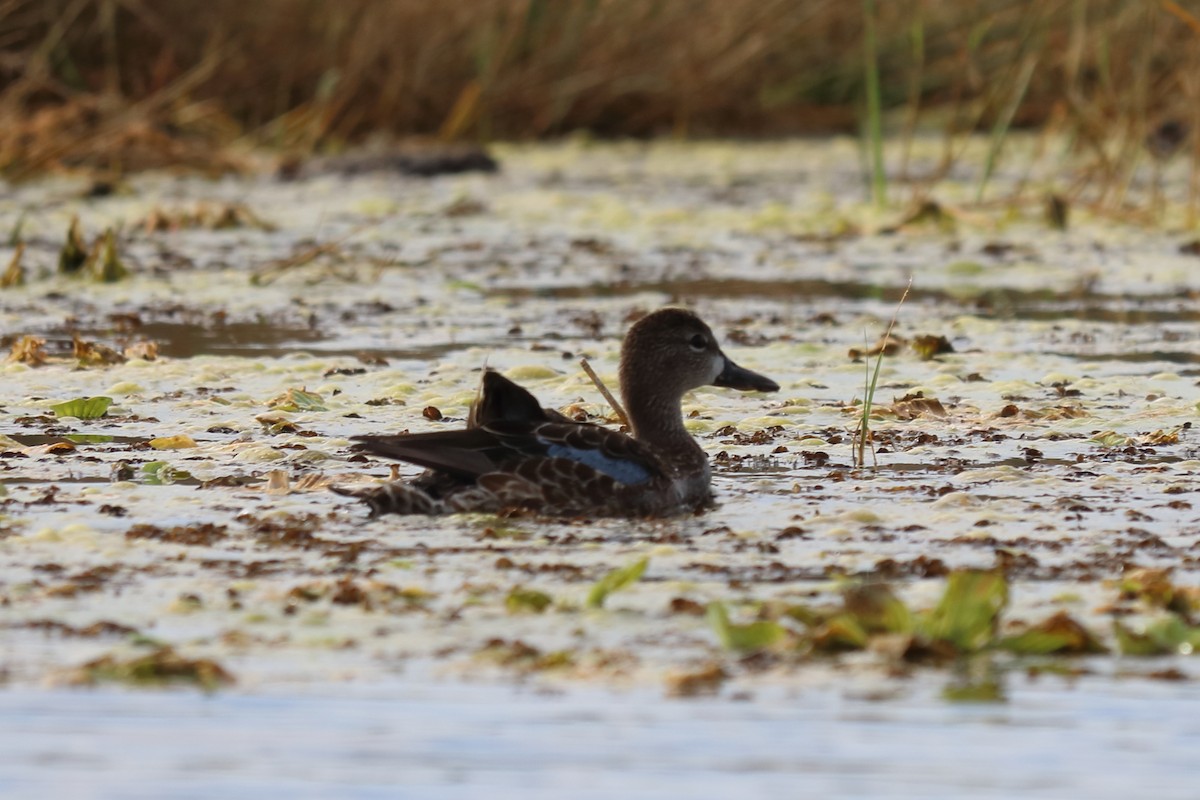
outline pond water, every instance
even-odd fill
[[[1017,689],[1004,706],[943,704],[920,689],[882,700],[828,690],[769,689],[753,699],[668,702],[643,689],[616,694],[583,686],[561,693],[414,679],[214,695],[100,690],[81,692],[11,691],[0,694],[5,727],[0,754],[0,785],[5,797],[156,798],[249,797],[266,792],[294,797],[549,798],[779,797],[961,798],[1192,797],[1199,768],[1194,760],[1200,734],[1191,688],[1143,682],[1119,686],[1030,684]]]
[[[845,577],[886,580],[912,610],[935,607],[950,569],[1005,567],[1010,582],[1005,631],[1063,612],[1099,634],[1112,651],[1115,620],[1137,632],[1164,613],[1123,592],[1119,581],[1137,568],[1166,569],[1183,595],[1198,585],[1197,412],[1196,247],[1172,210],[1150,230],[1078,204],[1068,231],[1048,229],[1037,201],[958,211],[975,187],[968,174],[937,189],[946,214],[933,224],[862,206],[853,142],[549,145],[501,148],[501,173],[433,178],[316,175],[300,182],[143,175],[109,198],[81,199],[82,185],[63,178],[15,188],[0,199],[0,230],[21,230],[26,285],[0,290],[0,329],[9,345],[25,334],[45,338],[46,364],[0,363],[0,774],[7,796],[244,796],[285,785],[292,796],[456,796],[491,788],[500,796],[711,796],[779,794],[888,797],[1188,795],[1200,701],[1188,655],[988,661],[983,704],[945,701],[951,669],[903,665],[877,651],[805,659],[726,653],[702,609],[719,601],[745,621],[772,605],[835,603]],[[696,308],[737,361],[780,382],[776,396],[699,390],[685,401],[688,427],[713,458],[720,507],[704,515],[659,521],[366,517],[363,507],[327,491],[329,483],[388,476],[390,466],[354,457],[350,435],[461,426],[484,364],[512,375],[548,405],[600,421],[611,412],[578,364],[584,356],[614,388],[619,340],[632,314],[670,303]],[[909,347],[884,361],[876,401],[875,468],[855,469],[851,444],[866,368],[847,353],[874,344],[896,312],[899,336],[943,335],[953,351],[925,361]],[[235,681],[214,692],[112,689],[95,660],[129,661],[155,647],[217,665]],[[74,215],[88,240],[115,226],[132,277],[109,285],[55,274],[59,249]],[[159,356],[79,368],[72,336],[116,349],[152,340]],[[593,610],[584,601],[598,577],[646,557],[646,575]],[[270,224],[214,230],[194,210],[237,204]],[[102,419],[53,416],[53,403],[100,394],[115,400]],[[994,179],[998,198],[1019,184],[1054,190],[1059,163]],[[512,590],[544,592],[552,605],[542,614],[508,612]],[[705,697],[676,698],[688,678],[717,671]],[[1186,195],[1186,175],[1167,170],[1168,210]],[[175,435],[193,447],[156,449]]]

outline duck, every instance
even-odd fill
[[[665,307],[642,317],[631,326],[622,342],[619,370],[620,389],[627,416],[628,433],[585,422],[577,422],[542,406],[529,391],[494,371],[485,371],[465,429],[401,435],[365,435],[353,437],[357,450],[427,468],[417,479],[364,486],[333,486],[335,492],[365,501],[373,518],[388,513],[436,515],[456,513],[524,510],[547,516],[662,517],[701,511],[713,505],[710,459],[683,425],[682,398],[687,392],[708,385],[744,391],[773,392],[781,388],[775,381],[735,363],[724,353],[710,327],[691,310]]]

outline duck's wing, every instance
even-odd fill
[[[473,428],[396,436],[356,436],[357,448],[384,457],[405,461],[470,480],[491,473],[529,469],[527,463],[560,458],[581,465],[625,485],[636,485],[663,475],[664,471],[655,455],[639,442],[618,432],[597,426],[567,422],[536,422],[503,420]]]
[[[541,407],[537,399],[529,391],[497,372],[489,369],[483,372],[477,397],[471,408],[467,423],[468,427],[478,427],[504,421],[515,422],[570,422],[565,416],[554,410]]]

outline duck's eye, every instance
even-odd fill
[[[689,345],[693,351],[702,352],[707,349],[708,344],[706,338],[700,334],[696,334],[689,340]]]

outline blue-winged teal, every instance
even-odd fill
[[[559,413],[542,408],[530,393],[494,372],[486,373],[467,429],[408,435],[355,437],[361,450],[427,467],[426,473],[416,479],[366,487],[335,487],[335,492],[364,499],[374,513],[431,514],[523,508],[556,516],[662,516],[698,510],[712,503],[709,459],[684,427],[680,403],[685,392],[706,385],[758,391],[777,391],[776,382],[739,366],[725,356],[708,326],[693,313],[668,307],[643,317],[630,328],[621,349],[620,382],[632,436],[605,427],[569,421]]]

